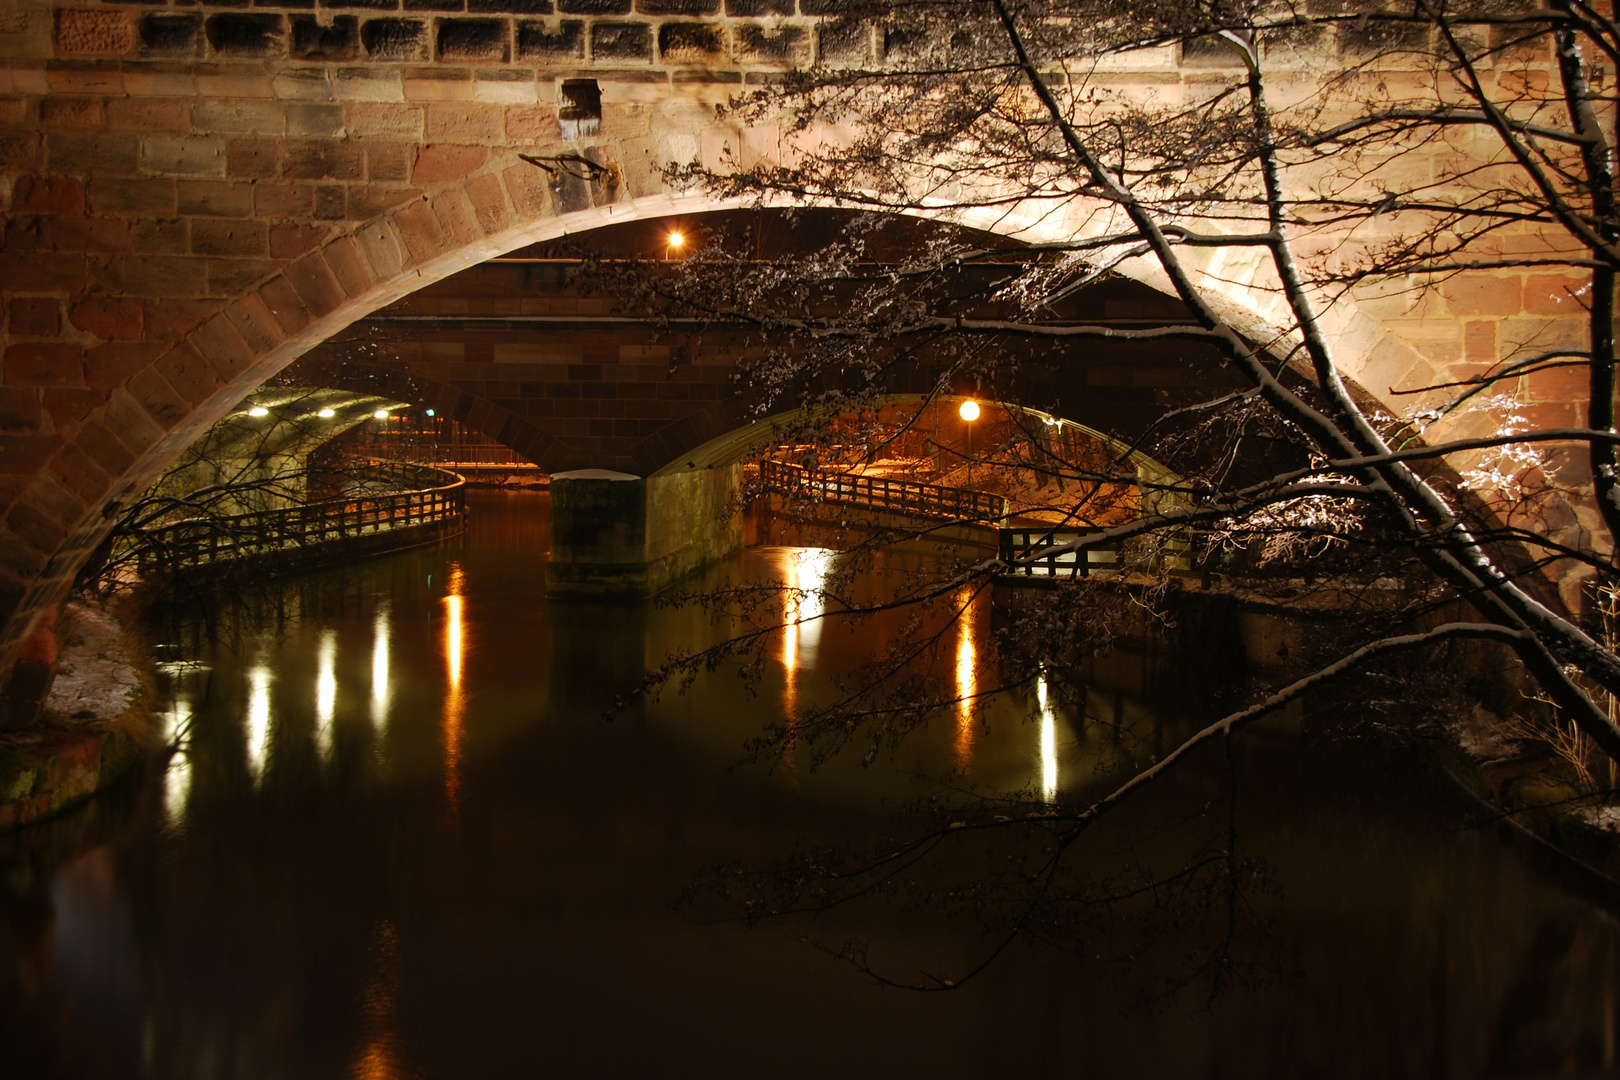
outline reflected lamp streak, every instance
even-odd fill
[[[318,657],[318,669],[316,692],[317,739],[323,758],[330,753],[331,748],[337,688],[336,673],[336,634],[334,629],[327,628],[321,635]]]
[[[374,640],[371,672],[372,690],[371,713],[373,724],[379,727],[385,724],[389,699],[389,662],[390,658],[389,621],[389,612],[386,604],[378,607],[374,622]]]
[[[1058,766],[1056,746],[1056,720],[1055,713],[1049,702],[1047,682],[1043,674],[1038,680],[1037,689],[1041,718],[1042,793],[1045,801],[1051,803],[1056,800],[1058,785]]]
[[[267,757],[269,728],[271,711],[270,692],[271,675],[267,666],[259,665],[249,669],[249,696],[247,712],[247,749],[249,770],[256,784],[262,777]]]

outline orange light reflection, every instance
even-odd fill
[[[352,1080],[399,1080],[407,1075],[401,1057],[394,1015],[401,976],[397,931],[386,919],[379,926],[373,937],[373,973],[362,998],[365,1021],[366,1040],[351,1072]]]
[[[445,748],[445,789],[452,811],[459,807],[460,777],[466,696],[461,685],[464,647],[463,602],[462,591],[464,576],[459,564],[453,564],[447,581],[449,593],[444,599],[447,614],[445,640],[448,681],[442,728]]]
[[[970,588],[965,591],[963,606],[957,619],[958,643],[955,674],[958,703],[958,720],[955,744],[955,756],[958,769],[965,774],[971,771],[975,730],[976,697],[977,693],[976,596]]]

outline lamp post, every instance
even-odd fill
[[[973,399],[963,401],[959,409],[959,414],[967,425],[967,484],[970,491],[972,482],[971,476],[972,460],[971,435],[973,422],[980,416],[980,407]]]

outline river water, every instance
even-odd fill
[[[168,675],[163,715],[183,752],[71,817],[2,849],[0,1076],[396,1078],[836,1076],[1327,1077],[1614,1075],[1620,942],[1613,916],[1479,817],[1454,788],[1368,742],[1309,729],[1257,731],[1153,794],[1087,856],[1114,873],[1174,832],[1235,838],[1263,881],[1237,898],[1167,887],[1060,936],[1014,945],[981,975],[947,994],[884,989],[828,953],[859,939],[884,972],[905,978],[970,969],[991,944],[974,912],[885,892],[829,911],[745,925],[734,902],[701,886],[723,864],[764,865],[818,845],[856,848],[903,829],[902,803],[964,784],[1052,801],[1086,788],[1123,754],[1154,754],[1215,695],[1160,654],[1127,647],[1090,664],[1084,708],[1058,708],[1029,693],[992,702],[982,722],[948,713],[863,769],[847,755],[815,770],[803,759],[747,764],[741,747],[767,723],[800,715],[897,630],[891,622],[854,634],[812,621],[770,640],[753,690],[729,668],[604,721],[611,699],[671,648],[716,640],[725,630],[689,608],[544,600],[545,497],[533,494],[479,494],[466,539],[256,590],[158,623],[156,647]],[[944,645],[945,680],[972,694],[993,680],[990,601],[984,593]],[[814,585],[833,564],[829,551],[753,547],[708,578]]]

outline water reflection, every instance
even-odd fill
[[[384,601],[379,603],[373,618],[373,645],[371,669],[371,706],[370,713],[373,726],[380,732],[386,728],[390,692],[389,683],[390,632],[389,621],[389,605]]]
[[[789,719],[797,718],[800,690],[799,669],[803,666],[815,667],[824,619],[825,605],[824,587],[837,553],[829,549],[804,548],[790,550],[784,564],[784,619],[781,660],[785,671],[784,696],[784,711]]]
[[[337,642],[335,629],[327,628],[322,631],[318,651],[318,669],[316,687],[316,734],[318,748],[323,761],[331,756],[337,694]]]
[[[164,775],[163,792],[163,806],[165,821],[172,829],[183,826],[192,780],[192,768],[187,743],[188,730],[192,715],[191,703],[187,694],[181,692],[174,696],[169,708],[164,712],[161,733],[163,744],[175,748],[169,759]]]
[[[1058,769],[1056,715],[1049,697],[1049,687],[1044,671],[1037,681],[1037,693],[1040,718],[1041,762],[1041,788],[1044,800],[1049,803],[1055,802],[1058,794]]]
[[[463,615],[465,576],[460,563],[452,563],[447,582],[448,593],[443,599],[446,626],[444,644],[448,685],[446,690],[442,725],[445,762],[444,791],[453,811],[459,806],[461,794],[461,772],[466,700],[462,684],[464,641]]]
[[[957,768],[965,774],[971,771],[975,730],[977,719],[978,671],[976,592],[970,587],[962,589],[963,603],[956,619],[957,641],[955,676],[957,703],[957,717],[955,747]]]
[[[373,971],[361,1000],[365,1041],[351,1073],[353,1080],[400,1080],[409,1075],[402,1062],[401,1042],[396,1019],[396,1004],[402,979],[398,934],[392,922],[384,920],[373,935],[371,949]]]
[[[271,670],[261,662],[248,670],[248,698],[246,714],[246,747],[249,772],[256,784],[262,780],[268,755],[271,708],[270,688],[271,684]]]

